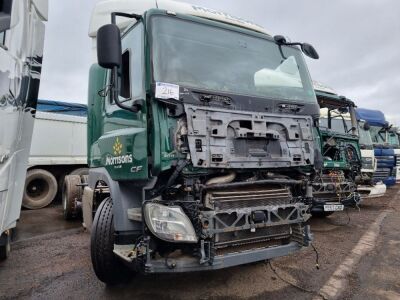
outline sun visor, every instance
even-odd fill
[[[178,13],[200,17],[225,23],[234,25],[262,33],[268,34],[263,27],[252,22],[223,12],[186,3],[169,0],[116,0],[104,0],[106,1],[101,1],[96,4],[92,14],[89,29],[89,36],[95,38],[97,34],[97,30],[102,26],[111,22],[111,13],[116,12],[133,13],[141,15],[146,11],[153,8],[157,8]],[[133,20],[124,20],[124,18],[118,18],[117,23],[121,30],[123,30],[133,22]]]

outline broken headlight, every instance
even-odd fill
[[[197,237],[191,221],[179,206],[169,206],[153,203],[149,203],[145,205],[144,211],[146,223],[149,228],[154,235],[163,240],[171,242],[176,242],[197,243]]]

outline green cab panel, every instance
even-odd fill
[[[93,65],[90,70],[89,83],[88,113],[90,117],[88,119],[88,163],[90,167],[105,167],[113,180],[144,180],[148,179],[148,165],[146,115],[146,106],[141,112],[135,113],[120,109],[115,104],[111,103],[109,97],[101,97],[98,92],[103,90],[106,85],[107,79],[107,71],[97,65]]]
[[[336,142],[339,147],[352,146],[355,150],[359,160],[361,160],[361,152],[358,141],[358,137],[354,136],[347,135],[341,134],[336,134],[338,133],[333,134],[330,132],[319,130],[321,136],[320,140],[327,139],[334,137]],[[351,170],[351,165],[345,156],[344,152],[340,150],[340,155],[339,160],[328,160],[324,159],[324,168],[328,170]],[[321,150],[322,152],[322,147]]]
[[[100,164],[106,168],[111,177],[115,180],[143,180],[148,179],[148,175],[147,142],[147,132],[145,128],[125,128],[111,131],[101,137],[92,147],[92,154]]]

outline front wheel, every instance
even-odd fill
[[[113,285],[130,278],[130,274],[128,268],[121,263],[113,252],[114,246],[114,226],[112,209],[113,205],[111,198],[106,198],[101,203],[96,212],[92,227],[91,236],[91,258],[94,271],[99,280],[109,285]]]
[[[10,252],[10,243],[11,241],[10,234],[4,233],[0,236],[0,261],[4,260],[9,256]]]

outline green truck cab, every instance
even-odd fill
[[[91,233],[91,251],[94,270],[99,279],[109,284],[115,283],[127,276],[127,268],[146,273],[170,273],[220,269],[290,254],[308,245],[312,238],[307,222],[312,198],[311,176],[314,172],[315,140],[313,133],[320,112],[302,52],[313,58],[319,57],[310,44],[289,43],[281,36],[273,37],[252,23],[208,9],[175,2],[173,6],[146,9],[139,14],[111,13],[112,24],[100,24],[96,34],[98,63],[91,67],[89,76],[88,161],[90,168],[88,181],[75,177],[67,179],[67,208],[83,205],[84,220]],[[85,215],[85,206],[96,212],[92,227]],[[76,185],[85,186],[83,196],[75,189]],[[129,21],[121,35],[119,27]],[[105,14],[103,6],[97,10]],[[98,23],[95,15],[91,23]]]
[[[320,112],[319,127],[316,131],[321,149],[323,163],[314,180],[313,185],[313,194],[314,198],[311,213],[315,216],[325,217],[336,211],[342,211],[344,207],[357,205],[361,199],[357,189],[357,184],[361,182],[361,155],[354,102],[342,96],[339,96],[332,91],[320,90],[316,90],[316,94],[321,111]]]

